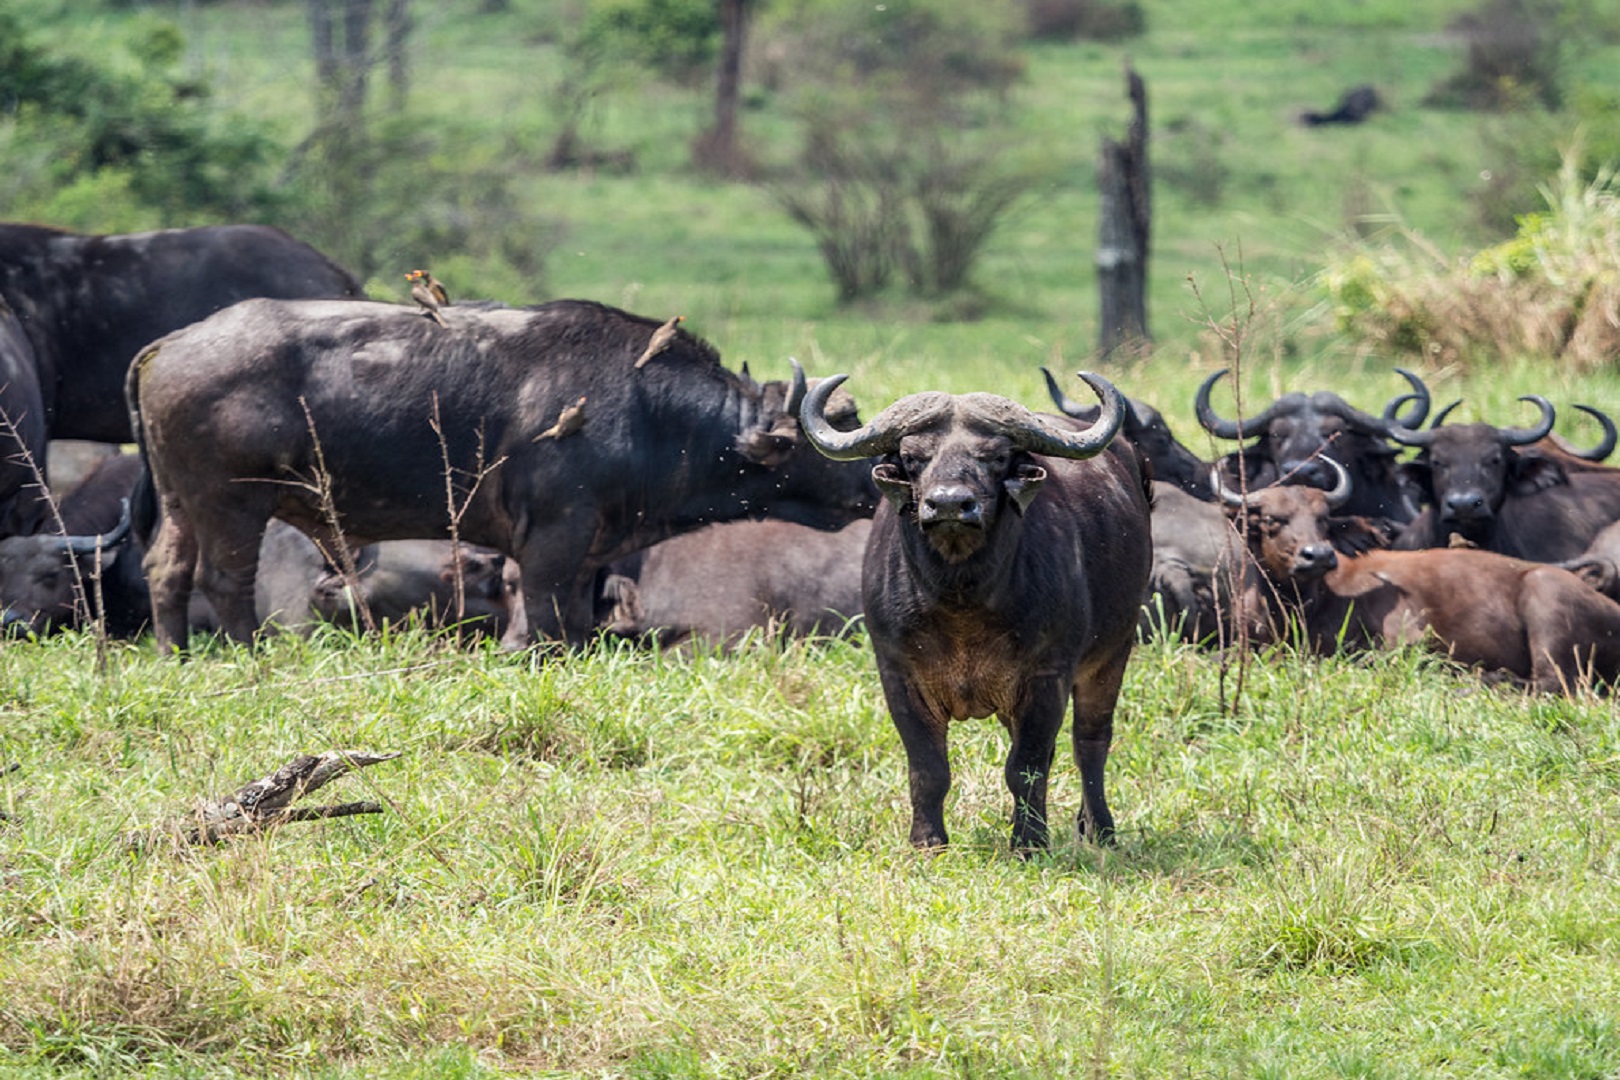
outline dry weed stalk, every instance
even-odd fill
[[[76,556],[68,559],[73,581],[74,612],[91,630],[95,643],[97,674],[106,673],[108,658],[108,637],[103,596],[101,588],[102,548],[98,541],[95,554],[95,567],[88,584]],[[0,432],[16,443],[18,450],[8,459],[26,465],[33,478],[31,486],[38,489],[59,535],[67,536],[67,529],[57,501],[49,486],[43,469],[23,438],[18,423],[4,408],[0,408]]]
[[[1245,413],[1242,391],[1244,348],[1248,330],[1257,316],[1257,301],[1242,270],[1241,248],[1236,272],[1229,262],[1224,248],[1217,246],[1228,289],[1231,317],[1225,322],[1211,310],[1194,276],[1189,275],[1187,280],[1199,307],[1202,320],[1229,356],[1239,437],[1237,446],[1239,494],[1247,501],[1248,477],[1243,427]],[[1218,601],[1215,605],[1217,640],[1234,642],[1238,653],[1236,678],[1230,701],[1227,696],[1227,679],[1231,669],[1231,648],[1221,648],[1219,662],[1219,706],[1223,714],[1233,715],[1241,699],[1250,661],[1250,630],[1248,621],[1233,614],[1234,634],[1230,639],[1223,624],[1228,615]],[[1248,514],[1238,515],[1236,522],[1240,534],[1242,559],[1251,560]],[[1230,570],[1234,580],[1229,595],[1237,600],[1243,576],[1241,565]],[[1238,284],[1242,286],[1243,306],[1239,305]],[[1219,593],[1217,581],[1212,586]]]
[[[435,390],[432,395],[432,414],[430,425],[437,439],[441,454],[451,547],[451,560],[454,572],[451,584],[454,601],[454,621],[459,629],[466,618],[464,572],[460,534],[461,522],[482,482],[508,460],[504,455],[491,463],[484,463],[487,452],[485,434],[481,425],[477,433],[477,447],[473,470],[458,470],[453,466],[441,416],[438,395]],[[458,505],[456,479],[458,472],[471,478]]]

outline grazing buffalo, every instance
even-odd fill
[[[1258,439],[1240,454],[1246,478],[1240,485],[1232,454],[1223,467],[1225,487],[1255,489],[1281,481],[1323,488],[1333,482],[1332,471],[1323,457],[1327,453],[1349,470],[1352,489],[1340,512],[1395,523],[1409,522],[1418,512],[1396,463],[1397,450],[1387,442],[1389,425],[1395,421],[1411,427],[1421,424],[1429,412],[1430,396],[1425,384],[1412,372],[1396,369],[1409,383],[1412,391],[1392,399],[1379,417],[1355,409],[1337,394],[1323,390],[1309,395],[1296,392],[1283,395],[1253,417],[1233,421],[1217,415],[1211,403],[1211,388],[1227,371],[1223,369],[1206,378],[1197,391],[1194,410],[1201,425],[1214,436],[1227,440]]]
[[[865,468],[830,463],[806,447],[794,415],[806,384],[800,369],[779,408],[766,406],[772,390],[722,367],[715,349],[681,328],[645,367],[634,366],[660,322],[587,301],[559,301],[523,309],[444,308],[442,327],[409,308],[366,301],[247,301],[152,344],[131,367],[127,394],[161,507],[161,521],[148,557],[156,632],[162,647],[183,647],[186,637],[185,607],[195,573],[230,638],[247,641],[256,629],[252,600],[259,542],[269,518],[279,517],[330,546],[335,519],[353,545],[388,539],[445,538],[454,524],[461,540],[499,550],[521,566],[522,589],[504,640],[515,646],[541,637],[578,642],[592,630],[592,585],[598,568],[630,552],[713,521],[767,515],[830,529],[871,513],[877,495]]]
[[[782,631],[794,636],[842,633],[861,615],[861,563],[871,527],[871,519],[859,519],[838,530],[824,531],[785,521],[740,521],[720,523],[664,541],[642,553],[635,575],[613,574],[603,584],[612,607],[606,626],[608,632],[627,637],[656,636],[659,646],[672,647],[699,640],[730,648],[750,630]]]
[[[1577,559],[1602,529],[1620,518],[1620,471],[1585,461],[1573,463],[1561,452],[1546,452],[1544,441],[1554,426],[1555,411],[1546,398],[1532,395],[1519,399],[1535,404],[1540,411],[1539,423],[1527,428],[1498,428],[1485,423],[1445,424],[1415,431],[1398,423],[1390,425],[1390,437],[1421,452],[1405,467],[1422,492],[1426,507],[1398,536],[1394,546],[1405,551],[1462,544],[1541,563]]]
[[[1563,692],[1597,683],[1612,684],[1620,674],[1620,605],[1590,588],[1566,569],[1471,549],[1441,549],[1418,552],[1375,550],[1382,538],[1370,524],[1354,518],[1330,517],[1327,494],[1313,489],[1283,486],[1251,492],[1243,499],[1228,495],[1236,514],[1247,515],[1253,558],[1238,601],[1238,613],[1256,642],[1291,640],[1294,627],[1312,650],[1322,653],[1415,643],[1426,645],[1458,662],[1549,692]]]
[[[1126,418],[1120,432],[1150,464],[1154,480],[1172,484],[1201,500],[1212,500],[1207,464],[1177,439],[1160,412],[1146,402],[1128,398]],[[1089,424],[1095,422],[1099,412],[1098,406],[1086,405],[1069,398],[1047,368],[1041,368],[1051,399],[1060,411],[1071,418]]]
[[[0,406],[18,430],[0,430],[0,535],[34,532],[44,521],[31,467],[14,459],[21,449],[43,466],[46,437],[122,443],[132,438],[122,394],[126,370],[137,351],[156,338],[248,297],[355,297],[363,292],[353,277],[312,248],[273,228],[250,225],[215,226],[96,237],[31,225],[2,224],[0,236]]]
[[[1151,561],[1148,482],[1134,448],[1114,436],[1125,421],[1126,401],[1105,379],[1081,375],[1105,403],[1097,422],[1083,432],[994,395],[923,393],[901,399],[855,432],[839,432],[822,416],[826,396],[844,377],[831,378],[807,395],[801,413],[806,433],[818,449],[841,462],[881,455],[871,474],[885,497],[874,520],[863,567],[863,607],[888,707],[909,759],[912,844],[933,849],[947,844],[943,805],[951,781],[946,741],[949,721],[997,715],[1012,735],[1004,776],[1015,802],[1012,845],[1022,851],[1047,845],[1046,791],[1067,698],[1074,700],[1073,748],[1082,778],[1081,830],[1094,841],[1109,842],[1115,829],[1103,789],[1118,694],[1134,641]]]

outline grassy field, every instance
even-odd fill
[[[1107,852],[1074,841],[1079,778],[1063,750],[1053,777],[1054,849],[1026,862],[1009,853],[1004,733],[990,720],[953,729],[952,850],[929,858],[908,849],[905,763],[862,639],[675,659],[612,646],[552,656],[459,650],[407,631],[363,641],[336,632],[165,661],[145,641],[99,653],[88,635],[0,644],[0,1072],[7,1076],[482,1077],[508,1073],[629,1077],[1199,1077],[1615,1080],[1620,1074],[1620,719],[1609,698],[1530,699],[1414,652],[1331,662],[1268,654],[1241,668],[1177,646],[1144,645],[1130,668],[1107,781],[1121,839]],[[979,278],[991,300],[981,319],[950,322],[919,306],[837,309],[812,244],[754,188],[703,181],[686,170],[686,141],[706,118],[702,91],[604,101],[597,138],[637,153],[633,176],[532,174],[527,192],[562,228],[536,296],[588,296],[686,323],[762,377],[785,377],[790,354],[818,375],[847,370],[866,413],[917,389],[992,390],[1041,406],[1040,366],[1093,366],[1096,139],[1123,129],[1126,54],[1149,81],[1161,173],[1151,307],[1159,350],[1102,368],[1128,392],[1158,404],[1199,453],[1221,452],[1192,425],[1192,392],[1204,374],[1237,361],[1248,406],[1289,389],[1335,388],[1368,410],[1405,388],[1391,362],[1321,330],[1310,282],[1328,249],[1367,212],[1387,212],[1459,256],[1482,244],[1468,202],[1485,169],[1489,120],[1416,108],[1459,53],[1439,32],[1462,3],[1220,3],[1146,2],[1151,34],[1126,46],[1034,47],[1016,121],[1063,176],[996,236]],[[547,141],[551,0],[515,0],[510,15],[475,16],[473,0],[420,6],[413,110],[472,129],[486,151],[536,157]],[[52,0],[41,18],[89,50],[117,40],[133,18],[174,16],[228,104],[299,129],[308,79],[301,4],[239,1],[91,10],[79,0]],[[385,814],[297,825],[207,850],[127,852],[126,838],[305,753],[337,747],[401,752],[316,798],[379,800]],[[1525,423],[1521,393],[1620,410],[1620,377],[1507,356],[1490,368],[1422,366],[1439,402],[1466,395],[1463,417]],[[1395,108],[1355,130],[1307,131],[1292,116],[1373,80]],[[1169,177],[1218,165],[1229,172],[1217,204],[1198,203]],[[1620,49],[1599,43],[1576,59],[1583,77],[1614,87]],[[767,102],[744,122],[774,152],[786,152],[786,120]],[[1561,415],[1560,431],[1589,442],[1595,430]],[[1241,351],[1224,347],[1210,324],[1245,334]]]
[[[1103,852],[1071,839],[1079,783],[1063,753],[1053,779],[1054,850],[1024,863],[1008,853],[1003,734],[989,720],[955,728],[951,851],[932,858],[906,848],[905,767],[861,641],[678,660],[610,647],[556,660],[459,653],[406,633],[387,641],[279,640],[258,653],[222,649],[176,665],[139,648],[116,649],[98,675],[91,641],[78,636],[0,651],[0,756],[21,766],[0,781],[0,1060],[12,1074],[484,1076],[496,1071],[640,1077],[847,1076],[1613,1077],[1620,1069],[1620,722],[1609,702],[1524,699],[1410,653],[1323,664],[1279,655],[1249,667],[1235,708],[1237,673],[1181,648],[1144,647],[1132,665],[1109,778],[1121,843]],[[126,854],[124,837],[307,752],[334,747],[403,752],[320,793],[383,801],[386,814],[295,826],[212,850]]]

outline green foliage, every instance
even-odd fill
[[[125,227],[134,220],[171,224],[263,216],[276,202],[266,182],[273,142],[258,125],[239,117],[228,117],[210,103],[208,85],[175,72],[185,44],[174,24],[159,20],[136,22],[124,43],[135,68],[97,63],[34,42],[20,14],[11,6],[0,6],[0,99],[8,103],[9,117],[3,123],[9,150],[28,165],[0,186],[11,215],[107,229]],[[105,198],[105,214],[95,205]]]
[[[597,0],[588,9],[579,37],[580,48],[632,62],[676,83],[693,83],[708,73],[718,53],[721,33],[715,4],[709,0]]]
[[[1620,196],[1614,168],[1601,168],[1590,181],[1583,179],[1578,152],[1570,151],[1555,179],[1541,188],[1546,211],[1520,216],[1516,237],[1451,265],[1415,238],[1405,249],[1359,242],[1338,253],[1321,275],[1338,329],[1379,346],[1432,360],[1473,360],[1506,355],[1547,355],[1575,367],[1607,364],[1620,348],[1620,276],[1614,268],[1613,253],[1620,248]]]

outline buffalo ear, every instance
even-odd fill
[[[1327,529],[1330,541],[1336,550],[1348,556],[1353,556],[1388,546],[1387,536],[1377,524],[1367,518],[1358,516],[1330,517]]]
[[[1026,511],[1046,479],[1047,471],[1042,467],[1031,464],[1020,464],[1014,471],[1014,475],[1003,481],[1003,485],[1013,501],[1020,516]]]
[[[914,501],[913,488],[898,466],[892,462],[884,461],[874,466],[871,471],[872,479],[881,493],[897,511],[902,511]]]
[[[1513,452],[1509,475],[1510,493],[1517,495],[1528,495],[1557,486],[1568,484],[1568,476],[1562,464],[1546,454],[1532,448],[1525,451]]]
[[[774,468],[784,463],[792,453],[798,440],[797,422],[786,416],[781,416],[769,429],[752,428],[739,434],[735,443],[736,450],[750,461],[768,468]]]

